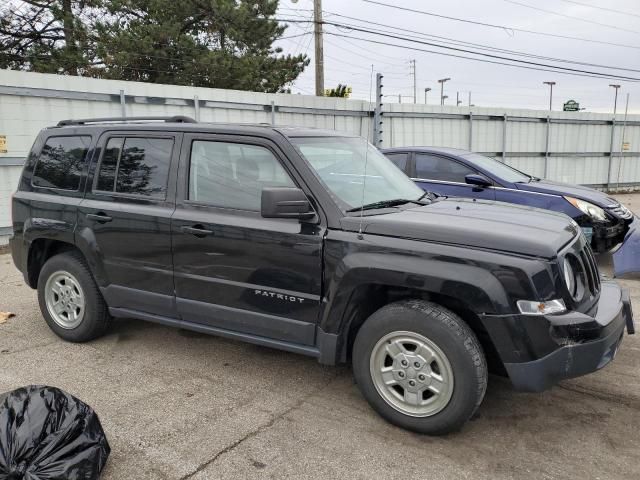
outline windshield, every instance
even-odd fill
[[[493,158],[475,153],[471,153],[463,156],[464,158],[469,160],[479,167],[487,171],[491,174],[505,181],[512,183],[527,183],[533,178]]]
[[[377,202],[401,199],[415,201],[424,196],[425,192],[417,186],[395,165],[364,139],[359,137],[298,137],[291,140],[327,187],[340,202],[345,210]],[[366,158],[366,175],[365,172],[365,156]]]

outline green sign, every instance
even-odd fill
[[[579,103],[574,100],[568,100],[563,106],[563,111],[579,111],[580,109]]]

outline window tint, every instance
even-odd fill
[[[295,185],[277,159],[268,149],[258,146],[206,141],[195,141],[192,143],[189,182],[189,199],[221,207],[246,210],[259,211],[261,206],[261,192],[264,187],[291,187]]]
[[[427,179],[464,183],[466,175],[476,173],[475,171],[456,161],[441,156],[425,154],[416,154],[416,178]]]
[[[32,184],[37,186],[69,190],[78,190],[86,155],[91,142],[91,136],[72,136],[68,137],[52,137],[48,138],[38,158],[32,178]]]
[[[173,143],[173,139],[143,138],[126,138],[118,166],[116,180],[116,192],[143,195],[158,198],[165,198]]]
[[[171,156],[173,145],[173,139],[149,138],[132,138],[112,138],[107,142],[101,163],[96,186],[96,190],[139,195],[162,199],[166,198],[166,193]]]
[[[387,153],[386,156],[399,168],[404,172],[406,172],[406,168],[408,159],[408,153]]]
[[[111,138],[107,143],[101,162],[96,187],[97,190],[109,191],[113,191],[114,187],[117,165],[121,153],[124,140],[123,138]]]

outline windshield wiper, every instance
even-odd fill
[[[420,205],[428,205],[428,203],[419,200],[397,199],[392,199],[390,200],[386,200],[375,202],[370,203],[365,205],[353,208],[347,210],[347,212],[355,212],[363,210],[370,210],[374,209],[387,208],[397,206],[408,203],[414,203]]]

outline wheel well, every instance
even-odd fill
[[[381,285],[363,285],[355,289],[345,315],[348,323],[347,338],[341,360],[346,361],[350,359],[354,342],[360,328],[370,315],[387,304],[402,300],[419,299],[436,303],[454,312],[470,327],[477,337],[483,349],[491,370],[495,373],[501,374],[505,373],[503,364],[488,333],[477,315],[472,311],[459,299],[441,294],[413,289]]]
[[[47,260],[57,254],[68,251],[80,251],[75,246],[69,243],[56,240],[46,239],[36,239],[31,244],[28,256],[27,277],[30,288],[37,288],[38,280],[41,269]]]

